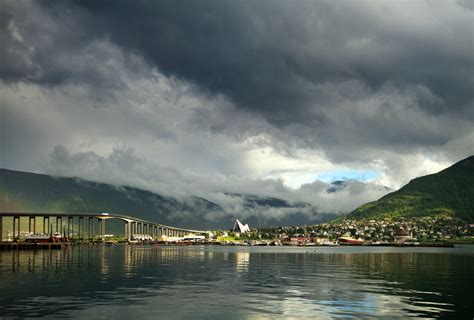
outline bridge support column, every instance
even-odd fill
[[[73,223],[73,217],[68,217],[68,222],[67,237],[70,238],[71,238],[72,229]]]
[[[62,217],[58,217],[60,216],[56,217],[56,224],[55,229],[56,227],[56,232],[62,233],[60,232],[64,231],[62,229]]]
[[[83,241],[84,239],[84,217],[79,217],[78,220],[78,236],[79,240]]]
[[[20,217],[13,217],[13,242],[17,242],[20,236]]]
[[[94,223],[93,217],[89,217],[88,226],[88,237],[89,241],[92,241],[94,236],[94,227],[93,223]]]
[[[98,227],[99,235],[99,239],[102,241],[106,240],[105,239],[105,219],[98,218],[98,222],[99,226]]]
[[[35,219],[31,217],[28,217],[28,231],[30,235],[32,232],[32,219]]]
[[[48,216],[44,216],[43,219],[43,234],[45,234],[49,233],[49,218]]]
[[[128,241],[130,241],[130,223],[129,221],[125,221],[124,228],[125,228],[124,231],[124,238]]]
[[[2,242],[3,238],[3,217],[0,216],[0,242]]]

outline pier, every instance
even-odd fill
[[[69,244],[67,243],[55,243],[51,242],[47,243],[38,243],[16,242],[0,242],[0,251],[5,250],[41,250],[46,249],[50,250],[53,249],[61,249]]]

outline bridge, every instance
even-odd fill
[[[124,235],[126,240],[132,240],[132,235],[137,235],[146,236],[151,239],[156,240],[161,236],[174,237],[181,237],[189,233],[198,234],[208,234],[208,231],[196,230],[175,227],[157,223],[121,214],[105,213],[40,213],[18,212],[0,212],[0,243],[2,239],[4,223],[4,218],[13,218],[12,231],[13,236],[12,240],[15,242],[19,240],[21,231],[20,222],[20,218],[28,219],[28,233],[37,233],[36,223],[38,219],[42,220],[42,233],[49,234],[57,231],[70,238],[75,233],[74,226],[77,226],[77,233],[79,240],[92,240],[96,238],[104,240],[106,221],[110,219],[116,219],[124,222]],[[53,231],[53,219],[56,219]]]

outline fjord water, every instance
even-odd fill
[[[65,250],[39,251],[0,251],[0,317],[88,318],[139,319],[242,319],[372,317],[404,318],[409,317],[447,317],[472,319],[474,312],[472,289],[474,282],[474,248],[469,246],[450,248],[383,248],[369,247],[349,248],[233,247],[201,246],[181,247],[84,245],[71,247]]]

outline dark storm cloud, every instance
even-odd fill
[[[420,12],[413,16],[400,17],[398,23],[407,27],[395,25],[389,11],[395,7],[388,4],[373,8],[370,3],[315,1],[180,1],[139,2],[121,1],[112,4],[94,1],[79,1],[78,5],[86,12],[91,33],[109,37],[116,43],[141,53],[167,74],[174,74],[192,81],[213,92],[224,93],[236,101],[238,106],[264,113],[272,122],[282,126],[295,122],[313,126],[328,121],[322,112],[318,112],[318,105],[326,103],[318,94],[316,85],[324,83],[359,80],[374,90],[389,82],[400,88],[423,84],[442,102],[433,105],[430,101],[420,101],[420,107],[435,113],[463,109],[472,106],[472,96],[474,66],[472,55],[473,45],[472,30],[465,20],[455,21],[447,20],[443,30],[434,29],[439,23],[428,21],[427,26],[423,25],[423,20],[432,19],[429,13]],[[400,3],[410,11],[410,3]],[[384,9],[388,12],[376,12]]]
[[[376,149],[388,144],[397,149],[445,145],[455,136],[468,134],[474,118],[473,103],[474,68],[472,23],[473,13],[465,3],[404,2],[396,4],[390,2],[314,1],[121,1],[23,2],[6,2],[2,9],[2,55],[7,63],[2,63],[1,75],[6,82],[29,81],[52,85],[66,81],[87,83],[98,95],[111,95],[126,84],[105,66],[110,53],[106,48],[99,49],[103,40],[122,47],[125,60],[132,54],[141,56],[167,76],[175,76],[195,84],[205,92],[226,95],[238,108],[259,114],[276,127],[285,131],[285,137],[277,137],[289,143],[312,148],[322,147],[330,158],[340,161],[349,154],[357,160],[355,145]],[[226,125],[212,127],[214,132],[226,132]]]

